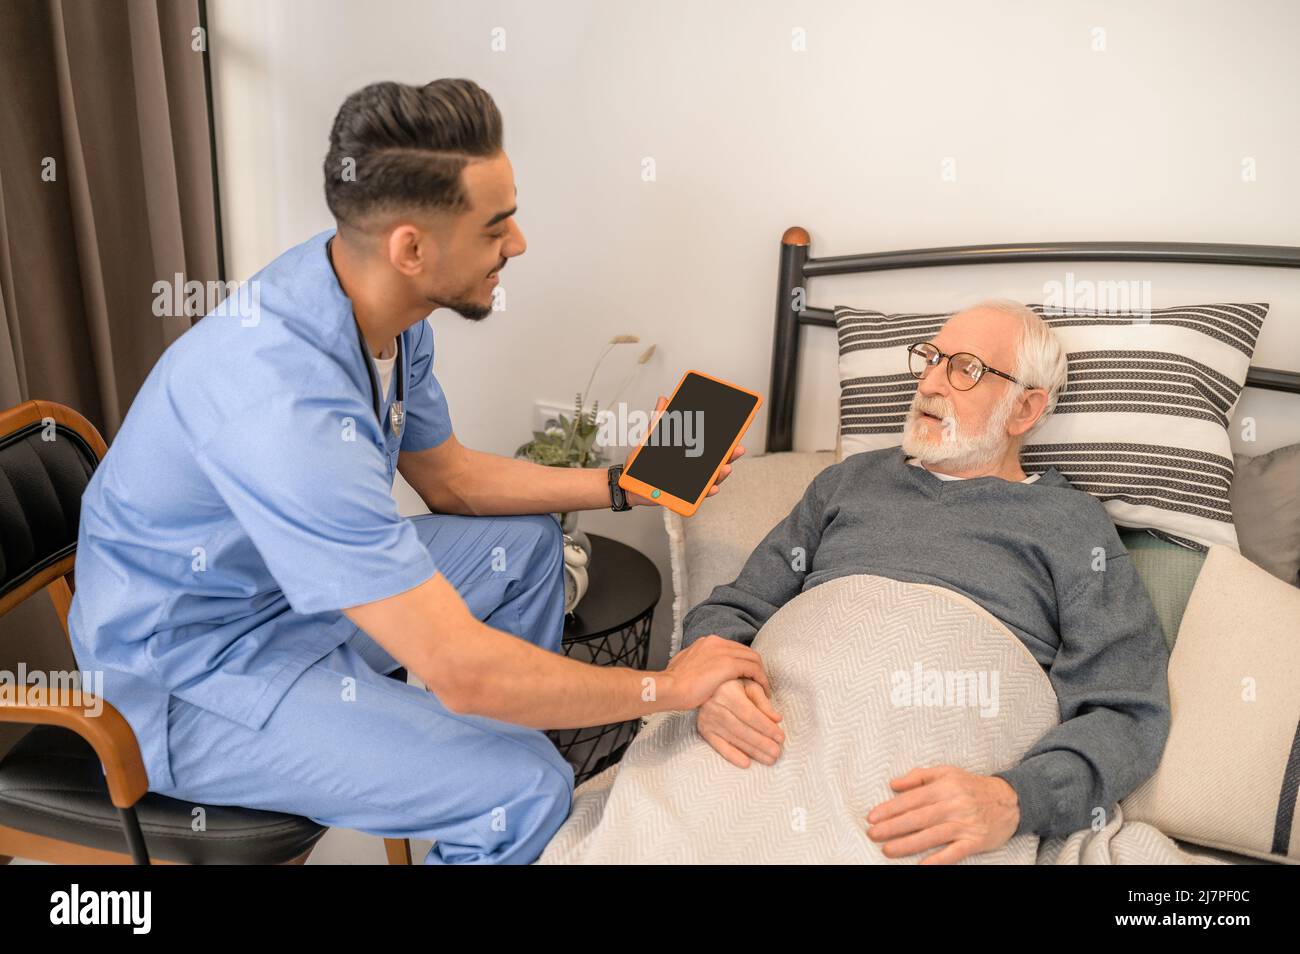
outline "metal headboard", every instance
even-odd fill
[[[835,327],[833,310],[808,307],[795,311],[796,289],[804,289],[800,299],[807,302],[807,279],[818,276],[926,267],[1056,261],[1093,262],[1097,261],[1186,263],[1300,268],[1300,247],[1190,243],[1108,242],[1040,243],[969,246],[879,252],[819,258],[809,257],[810,234],[802,227],[791,227],[783,234],[780,256],[766,448],[767,453],[792,450],[800,325]],[[1300,394],[1300,372],[1251,366],[1245,386]]]

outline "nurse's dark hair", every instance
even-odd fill
[[[324,166],[325,194],[328,207],[340,225],[364,230],[375,215],[387,215],[419,209],[461,212],[470,205],[459,174],[472,159],[493,157],[503,149],[502,117],[490,95],[470,79],[441,78],[419,87],[389,81],[372,84],[349,95],[335,116]]]

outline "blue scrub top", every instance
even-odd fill
[[[377,420],[366,362],[350,306],[326,255],[330,229],[287,251],[251,278],[240,302],[234,294],[169,346],[148,377],[83,497],[69,631],[80,669],[103,672],[103,696],[124,714],[139,739],[152,789],[172,787],[166,740],[169,697],[176,697],[257,730],[296,678],[357,631],[340,609],[403,593],[438,572],[410,522],[399,515],[391,491],[398,453],[435,447],[453,433],[447,403],[433,372],[433,332],[426,320],[404,331],[405,367],[397,368]],[[405,421],[399,438],[389,420],[398,374],[406,374]]]

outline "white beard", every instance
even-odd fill
[[[997,463],[1006,452],[1009,439],[1005,429],[1016,395],[1014,389],[1009,389],[1007,397],[998,403],[983,432],[978,434],[967,434],[960,420],[952,418],[953,426],[947,426],[950,415],[942,421],[934,421],[923,417],[916,407],[922,396],[917,392],[906,419],[902,447],[905,454],[925,464],[942,464],[953,470],[978,470]],[[941,438],[936,442],[921,435],[921,426],[941,429]]]

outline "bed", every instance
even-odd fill
[[[1273,495],[1259,524],[1283,529],[1282,550],[1268,572],[1237,554],[1235,536],[1223,537],[1221,524],[1178,523],[1188,506],[1148,507],[1164,491],[1146,487],[1140,500],[1131,486],[1101,494],[1150,594],[1174,657],[1170,666],[1174,730],[1156,779],[1125,801],[1103,828],[1011,848],[994,863],[1294,863],[1300,838],[1293,828],[1300,771],[1300,736],[1295,705],[1288,702],[1259,716],[1260,706],[1219,709],[1205,699],[1217,689],[1213,672],[1231,664],[1248,671],[1295,668],[1300,630],[1300,577],[1294,569],[1300,522],[1300,447],[1291,444],[1254,460],[1236,454],[1238,478],[1220,488],[1223,503],[1257,504],[1266,490]],[[880,426],[855,428],[882,447],[898,441],[894,410],[856,406],[850,391],[883,391],[882,378],[846,378],[843,361],[852,321],[879,314],[878,330],[901,316],[913,325],[944,316],[911,312],[902,316],[809,305],[812,277],[960,265],[1056,262],[1190,263],[1300,269],[1300,247],[1141,243],[1071,243],[957,247],[812,258],[807,230],[792,227],[782,236],[765,452],[737,467],[724,493],[688,521],[665,509],[674,591],[672,650],[680,646],[682,617],[717,585],[734,579],[752,549],[789,511],[815,474],[845,457],[846,420]],[[689,715],[652,718],[628,754],[636,782],[623,781],[625,808],[617,806],[618,765],[577,791],[574,815],[543,861],[635,858],[648,831],[657,831],[658,860],[689,813],[672,809],[671,799],[697,800],[700,790],[730,784],[730,776],[697,750],[674,766],[697,776],[686,792],[671,792],[662,768],[690,734]],[[803,327],[835,329],[839,334],[841,403],[835,450],[793,451],[801,335]],[[1235,384],[1206,368],[1207,381],[1223,379],[1217,407],[1195,408],[1204,384],[1189,388],[1187,417],[1217,418],[1224,425],[1242,386],[1283,394],[1300,411],[1300,372],[1247,364],[1255,342],[1251,333],[1249,349],[1230,341],[1245,356]],[[1267,748],[1251,757],[1270,766],[1260,772],[1219,763],[1243,744],[1241,736],[1269,736]],[[1220,776],[1254,773],[1207,808],[1204,788]],[[1202,318],[1179,313],[1157,318],[1177,336]],[[1204,319],[1214,337],[1232,339],[1231,313]],[[1270,485],[1238,486],[1266,464],[1272,468]],[[960,639],[979,639],[978,620],[967,620]],[[696,860],[685,837],[674,860]],[[1259,330],[1248,310],[1237,309],[1247,330]],[[626,813],[625,835],[617,835],[616,807]],[[1229,638],[1228,630],[1243,627],[1258,637]],[[838,861],[860,857],[826,849],[825,857]],[[1175,474],[1168,485],[1185,491],[1185,474]],[[1244,708],[1258,721],[1247,727],[1236,714]],[[605,854],[583,854],[594,840]],[[1026,713],[1043,702],[1025,697]],[[1273,615],[1252,616],[1265,602]],[[1243,528],[1240,552],[1251,553]],[[1290,682],[1280,695],[1300,695]],[[879,593],[878,598],[898,600],[900,593]],[[765,860],[808,857],[776,854]]]

